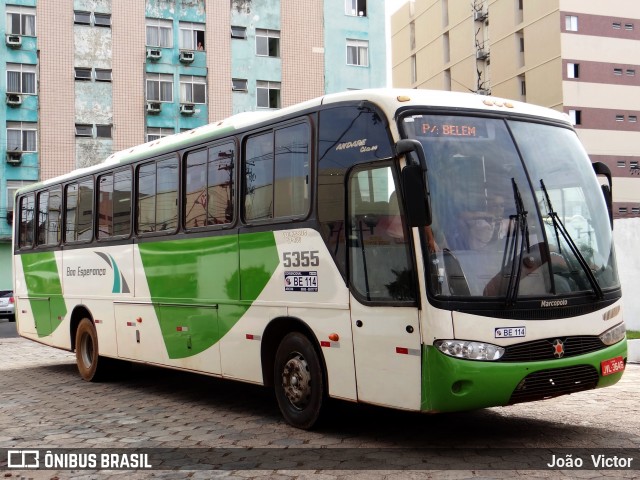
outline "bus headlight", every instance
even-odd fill
[[[626,330],[625,323],[623,322],[616,326],[606,331],[599,336],[600,340],[606,345],[612,345],[622,340],[625,336]]]
[[[492,361],[500,359],[506,350],[502,347],[487,343],[471,341],[457,340],[438,340],[433,343],[438,350],[446,355],[458,358],[473,360]]]

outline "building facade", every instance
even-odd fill
[[[402,87],[470,91],[534,103],[566,112],[571,118],[592,161],[601,161],[609,166],[613,175],[613,206],[615,218],[640,216],[640,83],[640,5],[636,0],[615,0],[611,2],[587,2],[579,0],[474,0],[468,3],[449,0],[414,0],[406,3],[391,19],[393,87]]]
[[[10,263],[13,198],[18,187],[100,162],[113,152],[222,119],[240,112],[280,108],[328,93],[352,89],[383,87],[386,83],[386,60],[384,2],[369,0],[314,0],[301,5],[297,0],[138,0],[130,2],[111,0],[2,0],[0,7],[0,57],[7,74],[0,75],[0,93],[6,100],[0,111],[0,154],[3,160],[0,169],[0,289],[11,287]]]

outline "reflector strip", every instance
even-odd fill
[[[339,348],[340,346],[340,342],[333,342],[325,341],[321,341],[320,343],[321,347],[332,348]]]
[[[136,323],[134,322],[127,322],[127,326],[136,326]]]
[[[322,347],[331,347],[331,343],[328,341],[322,341],[320,342],[321,346]]]
[[[247,334],[246,335],[246,339],[249,340],[261,340],[261,335]]]
[[[405,347],[396,347],[396,353],[401,354],[407,355],[420,356],[420,349],[413,349]]]
[[[103,323],[103,321],[99,319],[95,319],[94,322],[94,323],[98,324]]]
[[[188,331],[189,329],[189,327],[183,326],[179,326],[175,328],[177,329],[176,330],[180,332],[183,331]]]

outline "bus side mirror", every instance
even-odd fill
[[[401,172],[401,179],[405,202],[407,219],[407,225],[410,227],[423,227],[431,224],[431,211],[430,207],[429,196],[427,195],[422,173],[422,169],[420,165],[406,165]]]
[[[603,175],[607,180],[607,185],[601,185],[601,189],[603,194],[608,211],[610,222],[611,228],[613,231],[613,221],[612,198],[612,177],[611,172],[608,166],[601,162],[593,162],[592,166],[596,175],[596,176]]]

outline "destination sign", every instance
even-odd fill
[[[416,119],[416,132],[419,136],[432,137],[456,137],[479,138],[487,138],[486,124],[481,119],[477,119],[466,117],[457,117],[449,116],[445,117],[432,116]]]

